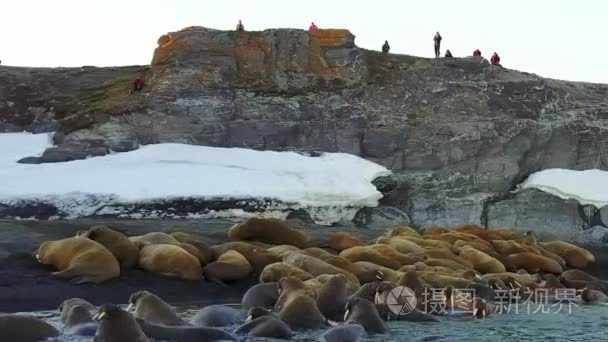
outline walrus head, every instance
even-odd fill
[[[112,304],[105,304],[100,307],[98,311],[93,317],[93,319],[97,321],[114,319],[119,317],[126,313],[125,311],[121,309],[117,306]]]
[[[141,290],[136,292],[131,295],[128,302],[129,304],[126,310],[128,312],[135,306],[136,306],[139,300],[150,293],[149,292],[144,290]]]

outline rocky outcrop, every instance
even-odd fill
[[[61,132],[61,144],[88,139],[101,140],[109,150],[130,150],[143,143],[176,142],[217,146],[235,146],[259,149],[346,152],[361,156],[390,168],[395,174],[381,187],[385,195],[382,204],[402,211],[410,223],[417,226],[458,224],[468,222],[492,226],[520,224],[527,229],[556,229],[575,232],[598,224],[585,217],[585,208],[537,193],[510,194],[531,172],[553,167],[576,169],[608,169],[608,160],[604,151],[608,137],[608,85],[569,82],[547,79],[535,75],[493,66],[481,58],[428,59],[369,51],[356,47],[353,34],[344,30],[320,30],[313,34],[300,30],[283,29],[258,32],[231,32],[193,27],[161,36],[150,67],[51,69],[0,68],[0,131],[21,130],[57,130]],[[129,95],[129,80],[140,72],[146,73],[146,86],[142,93]],[[559,215],[548,221],[542,220],[549,215]]]

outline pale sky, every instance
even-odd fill
[[[238,19],[242,19],[246,30],[262,30],[267,28],[290,27],[307,29],[312,20],[321,28],[347,28],[356,35],[356,44],[361,47],[379,50],[385,39],[389,41],[393,52],[429,57],[433,56],[433,35],[437,30],[443,35],[442,52],[448,47],[455,56],[469,55],[478,47],[487,58],[495,51],[500,55],[504,66],[554,78],[581,81],[608,83],[608,23],[608,0],[508,0],[504,1],[478,0],[364,0],[142,0],[0,0],[0,59],[3,65],[28,66],[71,66],[94,65],[100,66],[146,64],[150,62],[158,37],[167,32],[176,31],[188,26],[203,26],[225,30],[234,29]]]

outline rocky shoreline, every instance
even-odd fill
[[[211,243],[219,243],[226,240],[226,228],[235,223],[225,220],[145,220],[80,219],[63,221],[24,221],[0,220],[0,312],[20,312],[56,309],[63,300],[70,297],[81,297],[99,305],[107,302],[122,303],[126,302],[130,294],[138,290],[145,289],[156,293],[170,302],[175,303],[183,302],[208,304],[223,303],[239,303],[243,294],[250,285],[257,283],[255,279],[230,284],[225,286],[205,281],[181,281],[137,270],[127,270],[117,279],[98,285],[83,284],[73,285],[63,280],[53,279],[50,275],[51,269],[36,262],[33,253],[41,242],[73,235],[78,231],[94,225],[104,224],[134,235],[144,234],[152,231],[181,231],[197,233]],[[315,241],[320,241],[330,234],[339,230],[349,230],[364,238],[376,236],[384,230],[374,229],[359,229],[352,227],[333,227],[317,226],[297,221],[304,226]],[[608,248],[598,245],[583,245],[596,255],[597,262],[586,271],[608,281]]]

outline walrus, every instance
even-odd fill
[[[365,331],[368,333],[374,333],[383,334],[387,332],[387,329],[376,308],[376,305],[366,299],[354,297],[356,298],[350,298],[345,307],[346,310],[344,320],[347,323],[357,323],[364,327]]]
[[[520,253],[508,255],[502,259],[511,272],[515,272],[519,269],[524,269],[532,273],[545,272],[557,274],[561,274],[563,270],[561,266],[555,261],[538,254],[526,252],[527,253]]]
[[[493,257],[498,259],[500,256],[494,249],[486,244],[480,243],[476,241],[475,241],[456,240],[453,245],[452,250],[453,251],[457,252],[458,251],[460,247],[468,246],[472,247],[489,255]]]
[[[398,227],[391,228],[386,231],[384,235],[385,237],[390,238],[398,236],[405,237],[409,237],[420,238],[421,236],[418,231],[408,226],[396,226]]]
[[[81,298],[71,298],[63,301],[60,305],[58,309],[61,315],[62,322],[65,322],[67,319],[70,311],[72,307],[77,305],[86,307],[90,312],[96,311],[98,309],[94,305],[87,301]]]
[[[449,286],[456,288],[468,288],[470,281],[466,279],[458,277],[444,275],[432,272],[423,272],[418,273],[419,278],[424,281],[430,285],[434,288],[445,288]]]
[[[302,253],[305,254],[318,258],[322,257],[323,256],[334,255],[321,248],[317,247],[311,247],[301,250]]]
[[[449,248],[447,249],[439,248],[441,249],[429,249],[424,252],[410,253],[406,255],[411,258],[417,259],[417,262],[424,262],[428,259],[445,259],[453,261],[459,263],[468,268],[473,268],[473,264],[469,261],[464,258],[457,255],[452,252]]]
[[[426,308],[426,304],[423,302],[425,290],[419,291],[415,294],[418,300],[416,307],[413,307],[409,312],[403,313],[404,312],[396,313],[391,310],[389,306],[389,297],[399,296],[401,292],[393,292],[403,290],[405,289],[397,288],[396,284],[387,282],[383,282],[378,286],[376,287],[376,291],[373,302],[376,306],[376,308],[380,317],[385,320],[395,320],[419,322],[435,322],[439,321],[436,317],[429,313],[421,311],[419,308]]]
[[[580,292],[580,294],[581,300],[583,304],[595,304],[604,303],[608,302],[608,296],[602,292],[600,291],[583,288]]]
[[[363,326],[357,323],[351,323],[337,326],[331,328],[322,334],[320,338],[321,342],[356,342],[362,337],[365,332],[365,330]]]
[[[117,231],[111,229],[105,226],[93,226],[87,231],[80,235],[81,236],[90,239],[99,243],[108,249],[116,258],[123,268],[132,268],[136,266],[138,260],[139,252],[138,246],[125,235]]]
[[[0,341],[33,342],[46,341],[48,338],[60,336],[60,332],[55,328],[49,324],[36,318],[25,316],[10,314],[0,314]]]
[[[146,234],[138,236],[133,236],[128,238],[133,242],[141,244],[145,243],[152,244],[161,244],[178,245],[179,241],[172,236],[168,234],[160,232],[151,232]]]
[[[509,229],[495,229],[487,230],[479,225],[473,224],[465,224],[451,228],[451,231],[470,234],[475,235],[487,241],[498,240],[509,240],[514,238],[521,234],[514,232]]]
[[[585,268],[591,263],[595,263],[595,258],[592,253],[585,249],[571,244],[566,242],[560,241],[553,241],[549,242],[540,242],[539,244],[543,247],[549,251],[558,255],[564,259],[569,267],[576,268]]]
[[[468,267],[458,262],[448,259],[429,258],[429,259],[424,260],[424,264],[431,267],[436,266],[440,266],[448,268],[452,270],[464,270],[471,269],[471,267]]]
[[[145,334],[147,336],[157,341],[194,342],[209,341],[240,341],[235,335],[221,329],[212,327],[194,326],[171,326],[149,322],[139,318],[134,319]]]
[[[217,260],[205,266],[203,269],[204,274],[207,279],[222,282],[226,282],[235,281],[247,278],[252,273],[253,269],[248,260],[240,253],[234,250],[228,250],[220,255]]]
[[[281,261],[281,258],[268,251],[262,247],[249,243],[240,241],[230,242],[219,245],[212,246],[211,249],[213,252],[215,260],[216,259],[225,252],[229,250],[235,250],[244,256],[253,268],[254,272],[253,273],[257,275],[268,265],[277,262]]]
[[[277,316],[288,324],[293,328],[318,328],[326,324],[326,319],[322,314],[317,306],[314,295],[311,291],[300,289],[290,289],[283,286],[291,281],[302,282],[298,279],[293,277],[286,277],[279,282],[280,296],[277,301],[276,308],[278,312]]]
[[[600,290],[605,293],[608,293],[608,281],[601,280],[581,270],[574,269],[570,269],[563,272],[560,276],[560,281],[565,285],[570,288],[580,289],[587,288],[596,290]]]
[[[95,241],[81,237],[66,238],[68,239],[44,242],[39,248],[37,252],[36,257],[39,261],[42,264],[55,266],[59,271],[52,273],[55,277],[71,279],[75,283],[100,283],[120,276],[120,266],[117,260],[111,252],[102,245]]]
[[[505,266],[501,262],[495,258],[483,252],[477,250],[469,246],[460,247],[459,256],[472,263],[473,264],[473,268],[483,274],[488,273],[497,273],[506,272]]]
[[[93,323],[93,315],[92,315],[89,308],[85,306],[79,305],[75,305],[70,308],[64,323],[64,330],[73,328],[73,327],[87,323]]]
[[[398,262],[400,267],[404,265],[411,265],[418,261],[418,258],[414,258],[407,255],[399,252],[391,246],[383,244],[372,244],[364,248],[366,248],[374,250],[381,253],[381,254]]]
[[[388,256],[383,255],[382,253],[374,249],[366,247],[357,246],[346,250],[342,251],[339,256],[349,260],[350,262],[366,261],[389,268],[395,270],[401,267],[402,264]]]
[[[278,257],[282,257],[285,253],[289,252],[300,251],[300,248],[294,246],[288,245],[280,245],[272,247],[271,247],[266,250]]]
[[[249,310],[248,315],[247,322],[238,327],[234,332],[236,334],[246,334],[250,336],[271,338],[284,339],[289,339],[295,334],[289,326],[289,325],[284,322],[268,311],[258,307],[254,307]]]
[[[423,252],[427,249],[416,244],[415,242],[397,237],[389,238],[381,237],[375,240],[377,244],[385,244],[390,246],[400,253],[404,254],[413,253]]]
[[[288,276],[293,276],[298,278],[304,281],[313,278],[311,274],[293,265],[282,262],[278,262],[266,266],[260,275],[259,279],[260,283],[277,282],[281,279]]]
[[[210,305],[200,310],[191,318],[190,323],[195,326],[218,327],[223,327],[239,323],[245,319],[245,316],[243,311],[223,305]]]
[[[448,242],[440,240],[436,240],[420,238],[416,237],[408,236],[397,236],[393,238],[395,238],[407,240],[415,243],[419,246],[428,249],[447,249],[449,250],[452,245]]]
[[[447,242],[453,245],[456,241],[461,240],[478,244],[482,244],[489,248],[492,248],[490,243],[474,235],[469,234],[465,233],[452,232],[442,233],[443,234],[426,236],[425,237],[426,240],[438,240]]]
[[[394,270],[369,262],[364,261],[360,261],[353,263],[362,269],[362,271],[356,275],[360,279],[361,283],[376,282],[374,281],[382,280],[396,282],[400,279],[404,272]]]
[[[100,322],[93,340],[95,342],[150,342],[142,330],[140,326],[136,321],[134,317],[127,312],[112,304],[104,304],[99,309],[97,314],[92,318]]]
[[[228,229],[228,236],[231,241],[256,241],[276,245],[286,244],[295,246],[299,248],[306,248],[309,242],[310,238],[303,230],[302,228],[292,223],[285,221],[276,219],[254,218],[249,218],[244,221],[235,225]]]
[[[153,244],[149,245],[145,245],[141,248],[138,263],[139,267],[147,271],[161,274],[186,280],[199,280],[203,279],[203,271],[199,260],[179,246],[167,244]]]
[[[348,283],[348,288],[356,290],[360,285],[358,278],[350,272],[334,266],[324,261],[299,252],[292,252],[284,254],[283,262],[296,266],[314,276],[318,276],[322,274],[344,274]]]
[[[484,318],[490,315],[491,314],[495,313],[496,309],[496,306],[492,303],[488,301],[485,299],[479,298],[475,298],[474,303],[473,316],[477,318]]]
[[[243,296],[241,301],[241,305],[245,310],[255,307],[270,308],[274,307],[279,296],[278,287],[278,283],[274,282],[272,283],[256,284],[248,289]]]
[[[183,249],[190,254],[199,260],[199,263],[203,266],[207,264],[209,260],[203,255],[199,249],[192,245],[188,243],[184,243],[180,242],[177,246],[181,247]]]
[[[150,322],[171,326],[182,326],[188,324],[178,316],[175,309],[156,295],[148,291],[142,290],[134,293],[130,296],[127,311],[129,311],[135,306],[134,314],[133,312],[134,317],[140,318]]]
[[[525,253],[529,252],[530,253],[539,254],[540,252],[533,247],[529,245],[519,243],[515,241],[509,240],[493,240],[491,241],[493,248],[494,246],[495,251],[504,256],[521,253]]]
[[[363,246],[367,244],[362,240],[349,232],[336,232],[329,237],[328,246],[333,250],[339,253],[344,250],[357,246]]]
[[[330,278],[317,289],[316,294],[317,305],[322,314],[328,319],[334,321],[339,321],[343,318],[344,310],[347,300],[347,293],[346,280],[345,276],[341,274],[327,276]]]
[[[205,259],[204,265],[211,262],[213,257],[213,253],[211,249],[209,244],[208,244],[203,240],[191,234],[183,232],[175,232],[168,234],[172,237],[175,238],[178,242],[182,243],[186,243],[196,247]]]

